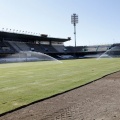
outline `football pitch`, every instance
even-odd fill
[[[60,93],[79,86],[89,82],[97,79],[107,74],[109,74],[120,70],[120,58],[104,58],[99,60],[95,59],[87,59],[69,60],[65,60],[61,63],[57,61],[56,61],[33,62],[15,63],[0,64],[0,114],[16,108],[30,103],[50,96]]]

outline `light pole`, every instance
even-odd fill
[[[76,51],[76,25],[78,22],[78,15],[74,13],[75,14],[71,15],[71,22],[74,26],[74,33],[75,45],[75,53]]]
[[[75,12],[72,16],[71,14],[71,22],[74,26],[74,31],[75,43],[74,55],[76,58],[76,25],[78,22],[78,15],[76,15]]]

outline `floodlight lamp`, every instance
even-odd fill
[[[75,25],[76,25],[77,22],[78,24],[78,15],[74,14],[72,15],[71,16],[71,23]]]

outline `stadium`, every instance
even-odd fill
[[[0,61],[1,63],[6,61],[11,62],[13,61],[14,62],[18,60],[19,61],[17,58],[21,58],[21,60],[26,61],[26,58],[29,58],[28,61],[32,60],[33,61],[35,60],[31,58],[34,56],[28,54],[27,55],[27,51],[36,52],[46,54],[52,57],[59,59],[68,59],[73,58],[71,59],[78,58],[86,58],[99,57],[104,53],[107,51],[107,53],[106,55],[113,57],[119,57],[120,48],[120,44],[118,43],[114,44],[102,45],[84,46],[64,46],[64,42],[69,41],[72,39],[69,37],[65,39],[61,38],[57,38],[47,37],[49,36],[45,34],[35,35],[24,34],[1,31],[0,32],[0,56],[1,60]],[[39,60],[44,60],[42,54],[40,59],[39,57]],[[23,53],[20,52],[22,51]],[[39,54],[38,56],[40,57]],[[26,53],[24,53],[25,51]],[[10,59],[11,57],[11,61]],[[15,59],[12,59],[13,58]],[[47,58],[46,59],[47,61]],[[49,61],[49,58],[48,59]]]
[[[119,113],[120,109],[118,105],[119,104],[120,84],[119,82],[120,78],[120,57],[120,43],[109,44],[105,45],[81,46],[65,46],[64,42],[72,40],[70,37],[66,38],[56,38],[50,37],[46,34],[30,34],[0,31],[0,97],[0,120],[65,120],[77,120],[79,117],[79,120],[89,120],[90,117],[93,120],[108,120],[119,119],[120,117]]]

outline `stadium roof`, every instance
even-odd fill
[[[0,38],[14,39],[21,40],[36,41],[34,40],[43,41],[51,41],[64,42],[71,40],[71,39],[69,36],[67,39],[63,38],[57,38],[47,37],[47,35],[43,34],[40,36],[36,35],[32,35],[19,33],[14,33],[10,32],[0,31]]]

